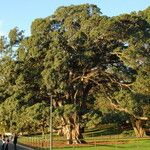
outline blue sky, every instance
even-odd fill
[[[25,30],[26,34],[30,34],[30,27],[33,20],[37,18],[45,17],[50,15],[60,6],[67,6],[73,4],[75,5],[84,3],[95,4],[99,7],[104,15],[111,16],[115,16],[124,13],[128,13],[132,11],[137,11],[142,10],[150,6],[150,0],[1,0],[0,3],[0,35],[6,35],[10,29],[17,26],[20,30],[21,29]]]

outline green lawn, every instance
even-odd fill
[[[133,134],[134,133],[133,130],[124,132],[124,134],[116,132],[117,130],[111,126],[108,128],[103,128],[101,127],[100,129],[88,130],[84,133],[84,137],[85,139],[89,144],[82,146],[79,147],[71,145],[67,147],[63,147],[59,148],[53,148],[53,150],[95,150],[150,150],[150,138],[137,139]],[[49,148],[40,148],[43,140],[49,142],[49,134],[47,134],[43,139],[41,135],[34,135],[30,137],[22,137],[18,140],[22,143],[27,143],[27,145],[32,147],[32,143],[38,143],[36,147],[40,147],[36,149],[39,150],[49,150]],[[59,143],[60,141],[60,145],[67,140],[63,137],[59,136],[54,133],[53,136],[53,142],[56,142],[55,144],[53,143],[55,147],[57,142]],[[109,143],[109,144],[107,143],[108,141]],[[124,143],[122,144],[119,143]]]
[[[53,148],[53,150],[150,150],[150,140],[138,140],[134,141],[133,140],[129,141],[130,143],[131,144],[126,144],[114,145],[116,144],[110,145],[105,145],[86,147],[69,147],[61,148],[63,147],[59,148]],[[40,150],[49,150],[49,148],[45,149],[37,149]]]
[[[125,150],[150,150],[150,140],[141,140],[137,141],[131,141],[133,142],[129,144],[125,144],[115,145],[116,144],[112,145],[104,145],[92,147],[79,147],[77,148],[78,147],[74,148],[76,147],[58,148],[54,148],[54,150],[62,150],[60,149],[67,150],[122,150],[120,149]]]

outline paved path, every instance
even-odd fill
[[[34,149],[27,147],[17,144],[17,150],[34,150]],[[14,150],[14,145],[10,142],[8,146],[8,150]],[[0,150],[1,150],[2,142],[0,140]]]

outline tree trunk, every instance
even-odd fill
[[[85,143],[85,140],[84,142],[83,138],[80,128],[79,124],[73,124],[75,125],[69,124],[68,124],[64,126],[63,129],[63,134],[66,136],[67,140],[67,144],[78,144]]]
[[[65,122],[64,124],[63,122],[62,131],[58,133],[61,133],[65,136],[67,140],[67,144],[77,144],[86,143],[83,139],[82,131],[81,130],[80,125],[79,123],[75,123],[74,119],[73,118],[65,119],[63,118],[64,121],[62,122],[66,121]]]
[[[136,137],[140,138],[144,136],[145,136],[145,128],[144,130],[145,121],[143,120],[137,119],[132,117],[131,120],[132,125],[135,133]]]

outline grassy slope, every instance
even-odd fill
[[[92,147],[84,147],[72,148],[74,147],[67,148],[63,148],[53,149],[56,150],[61,150],[59,149],[68,150],[122,150],[120,149],[125,150],[150,150],[150,140],[138,140],[140,141],[136,141],[133,143],[128,144],[114,145],[107,145]]]

